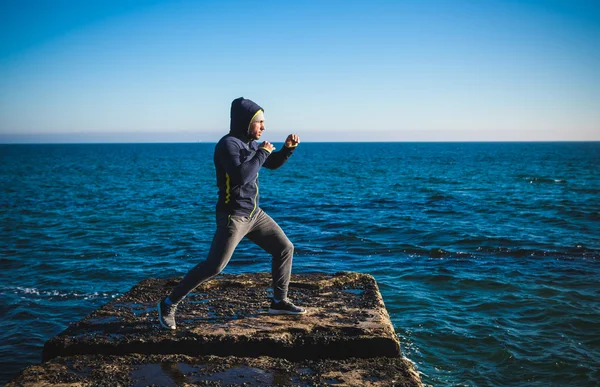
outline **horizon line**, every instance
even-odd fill
[[[378,140],[374,141],[364,140],[346,140],[344,141],[303,141],[300,143],[306,143],[317,144],[321,143],[325,144],[340,143],[600,143],[600,140],[396,140],[384,141]],[[116,141],[102,142],[4,142],[0,141],[0,145],[124,145],[164,144],[217,144],[219,141],[128,141],[120,142]]]

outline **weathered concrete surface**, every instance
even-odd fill
[[[188,386],[192,385],[215,386],[274,386],[278,385],[309,386],[335,385],[341,386],[422,386],[410,361],[400,357],[392,358],[383,357],[368,359],[324,360],[292,362],[287,360],[266,357],[252,358],[241,358],[230,356],[225,358],[213,356],[193,357],[182,355],[141,355],[133,354],[122,356],[87,355],[63,358],[59,357],[37,366],[29,366],[6,387],[27,386],[146,386],[150,385],[165,386]]]
[[[178,280],[149,279],[141,282],[124,295],[94,312],[47,342],[43,351],[43,359],[84,354],[122,355],[134,353],[143,354],[179,354],[195,356],[208,355],[249,357],[268,356],[292,360],[391,357],[400,357],[400,346],[373,276],[358,273],[318,274],[293,275],[290,289],[290,299],[309,308],[308,314],[301,316],[272,316],[267,313],[269,303],[270,273],[257,273],[242,275],[223,275],[197,288],[180,306],[177,313],[178,331],[169,331],[161,328],[157,321],[156,302],[167,294]]]

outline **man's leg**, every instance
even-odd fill
[[[207,280],[214,277],[220,273],[228,263],[236,247],[248,231],[248,223],[243,221],[238,217],[231,217],[220,214],[217,220],[217,229],[213,238],[207,259],[192,268],[172,291],[168,298],[175,304],[179,303],[188,293]]]
[[[248,238],[262,248],[272,256],[272,272],[274,296],[276,300],[282,300],[286,298],[291,274],[294,246],[277,223],[268,215],[258,208],[255,221],[251,230],[248,234]]]
[[[248,231],[250,224],[249,220],[237,217],[230,217],[226,215],[220,214],[217,217],[217,229],[213,238],[208,256],[206,260],[200,263],[190,270],[172,291],[168,298],[160,302],[159,307],[159,318],[161,325],[169,329],[176,329],[174,316],[177,304],[190,292],[202,283],[216,276],[225,268],[238,244]]]
[[[272,313],[283,314],[303,314],[307,312],[303,309],[295,306],[287,300],[287,296],[291,273],[294,247],[283,231],[275,221],[263,211],[258,208],[255,220],[250,232],[247,234],[248,238],[262,248],[272,256],[272,274],[273,282],[274,300],[269,311]]]

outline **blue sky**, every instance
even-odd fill
[[[305,141],[373,141],[600,140],[600,1],[519,0],[309,1],[117,1],[5,0],[0,3],[0,142],[50,142],[215,141],[228,130],[230,101],[242,95],[264,106],[267,128],[264,138],[277,143],[293,131]]]

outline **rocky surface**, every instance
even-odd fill
[[[142,281],[121,297],[102,307],[47,342],[43,351],[43,359],[82,354],[122,355],[131,353],[236,356],[246,357],[269,356],[295,360],[328,358],[343,359],[350,357],[370,358],[383,356],[396,357],[400,355],[400,345],[373,277],[365,274],[353,273],[293,275],[290,287],[290,299],[308,307],[308,314],[301,316],[274,316],[267,313],[269,303],[270,273],[256,273],[241,275],[223,275],[199,287],[181,303],[177,313],[178,330],[174,331],[163,330],[157,321],[156,303],[170,291],[178,280],[150,279]]]
[[[412,363],[401,356],[400,345],[373,277],[365,274],[344,272],[331,275],[319,273],[292,276],[289,296],[295,302],[308,308],[308,314],[300,316],[271,315],[267,313],[272,292],[270,274],[264,273],[220,276],[199,287],[180,304],[177,315],[178,327],[176,331],[165,330],[159,326],[156,303],[168,294],[179,279],[149,279],[142,281],[121,297],[100,308],[47,342],[43,351],[44,364],[28,367],[7,386],[218,386],[269,386],[282,385],[305,386],[422,386],[421,381]]]
[[[400,357],[392,358],[383,357],[368,359],[320,360],[292,362],[288,360],[267,357],[251,358],[205,356],[199,357],[192,357],[184,355],[148,355],[132,354],[123,356],[97,355],[84,355],[64,358],[59,357],[38,366],[31,366],[6,386],[10,387],[23,386],[146,386],[150,385],[163,386],[274,386],[278,385],[309,386],[335,385],[343,386],[420,386],[419,380],[410,361]]]

